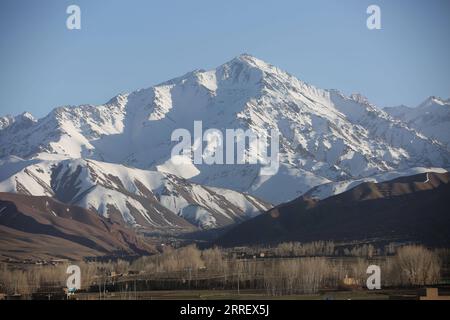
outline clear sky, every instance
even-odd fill
[[[57,105],[96,104],[104,103],[116,94],[154,85],[193,70],[213,68],[244,52],[249,53],[281,68],[305,81],[322,88],[337,88],[347,93],[360,92],[381,107],[402,104],[416,106],[430,94],[450,98],[450,0],[307,0],[222,0],[69,0],[0,0],[0,115],[21,113],[26,110],[41,118]],[[81,7],[82,29],[69,31],[66,27],[66,7],[75,3]],[[366,9],[371,3],[381,6],[382,30],[368,30],[366,26]]]

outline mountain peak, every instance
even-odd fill
[[[242,61],[246,61],[250,62],[261,61],[261,60],[250,54],[246,53],[243,53],[238,56],[235,58]]]
[[[24,120],[28,120],[34,122],[36,122],[36,119],[35,118],[31,113],[26,111],[27,112],[24,112],[17,117],[19,119]]]
[[[16,116],[12,116],[8,115],[4,117],[0,118],[0,129],[3,129],[13,124],[17,125],[30,124],[37,122],[37,121],[31,113],[27,112],[24,112]]]
[[[429,107],[433,105],[441,105],[439,106],[449,105],[450,103],[450,99],[444,100],[443,98],[435,96],[430,96],[423,102],[417,107],[420,108],[424,108]]]
[[[258,146],[254,155],[257,163],[246,166],[224,166],[217,163],[210,166],[205,161],[195,166],[196,174],[188,179],[194,182],[215,187],[225,187],[249,193],[273,203],[288,201],[319,184],[346,179],[361,178],[397,169],[423,166],[450,167],[450,152],[444,148],[449,137],[445,113],[447,108],[436,105],[437,117],[426,116],[432,123],[425,121],[414,131],[409,120],[397,120],[377,108],[360,95],[354,94],[349,97],[338,91],[321,89],[308,84],[284,71],[249,54],[244,53],[213,69],[206,71],[197,70],[161,84],[118,96],[106,104],[59,107],[36,124],[23,120],[11,130],[2,130],[0,136],[0,156],[15,155],[25,158],[40,157],[44,159],[67,158],[88,158],[144,169],[159,168],[171,159],[175,142],[171,138],[176,129],[186,129],[192,135],[196,121],[202,121],[202,128],[209,129],[216,128],[222,132],[231,129],[251,130],[259,139],[272,130],[279,132],[279,163],[279,171],[271,177],[259,177],[258,172],[267,162],[267,152]],[[215,150],[220,163],[219,147],[208,144],[204,150]],[[423,113],[435,110],[422,109]],[[433,128],[426,133],[425,127]]]
[[[263,69],[274,68],[273,66],[266,62],[254,56],[247,53],[243,53],[233,59],[229,62],[224,65],[230,65],[237,64],[246,65],[252,67],[258,68],[259,69]]]
[[[359,93],[352,93],[350,97],[350,99],[361,104],[368,104],[369,102],[368,98],[363,95]]]
[[[3,117],[0,117],[0,130],[4,129],[10,125],[14,122],[14,117],[10,115],[7,115]]]

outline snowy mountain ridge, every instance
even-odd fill
[[[432,96],[425,100],[425,101],[415,108],[411,108],[406,106],[391,107],[383,109],[395,118],[405,123],[409,126],[431,138],[441,142],[448,148],[450,148],[450,134],[449,130],[450,124],[450,99],[445,100],[438,97]]]
[[[10,157],[0,161],[0,192],[17,193],[36,196],[48,196],[71,205],[77,205],[95,212],[114,221],[151,230],[193,230],[198,227],[205,229],[225,226],[254,216],[272,207],[249,195],[245,195],[234,191],[207,187],[191,183],[170,174],[130,168],[120,165],[81,159],[55,160],[24,160],[17,157]]]
[[[376,107],[361,95],[346,96],[337,90],[327,90],[316,88],[257,58],[244,54],[212,70],[197,70],[152,87],[118,95],[103,105],[86,105],[56,108],[45,117],[17,128],[3,117],[0,123],[0,158],[13,155],[32,161],[61,161],[79,158],[126,166],[165,175],[182,176],[189,179],[189,183],[244,192],[274,204],[288,201],[321,184],[365,178],[395,170],[402,171],[417,167],[450,168],[450,152],[444,137],[450,136],[449,127],[440,127],[441,136],[427,134],[426,130]],[[171,134],[177,128],[193,129],[193,122],[202,120],[203,129],[248,129],[257,134],[265,134],[269,128],[280,131],[280,170],[274,176],[259,176],[259,165],[200,165],[188,164],[182,169],[170,165],[170,154],[175,143],[170,140]]]

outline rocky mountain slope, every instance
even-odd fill
[[[102,217],[92,211],[64,204],[50,197],[42,197],[5,193],[0,193],[0,259],[8,259],[19,260],[23,259],[42,260],[47,260],[55,258],[78,259],[88,256],[92,257],[110,255],[137,255],[148,254],[156,252],[155,247],[136,235],[134,231],[110,220]]]
[[[231,246],[261,244],[273,244],[281,242],[293,241],[308,242],[320,240],[328,240],[340,242],[417,242],[437,246],[448,246],[450,242],[450,213],[448,200],[450,195],[450,173],[423,173],[412,176],[404,177],[381,183],[365,182],[338,195],[321,200],[303,197],[271,209],[267,213],[245,222],[235,227],[217,240],[217,244],[223,246]]]
[[[25,160],[15,157],[8,157],[0,162],[0,192],[17,193],[27,195],[52,197],[62,202],[83,207],[119,223],[154,231],[169,232],[192,231],[198,228],[203,229],[221,227],[253,217],[271,206],[254,197],[233,191],[194,184],[171,174],[130,168],[120,165],[81,159],[53,160]]]
[[[450,134],[449,130],[450,126],[450,99],[445,100],[438,97],[430,97],[417,107],[415,108],[411,108],[406,106],[402,106],[386,108],[383,110],[385,111],[395,118],[405,123],[412,128],[413,128],[429,137],[441,142],[449,148],[450,146]]]
[[[309,198],[315,198],[321,200],[335,195],[340,194],[353,188],[365,182],[378,183],[389,181],[397,178],[411,176],[423,173],[431,172],[438,173],[447,173],[447,171],[443,169],[439,168],[424,168],[419,167],[401,171],[392,171],[371,176],[371,177],[333,182],[328,183],[317,186],[311,189],[302,196]]]

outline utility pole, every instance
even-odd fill
[[[189,267],[189,289],[191,289],[191,285],[192,275],[191,273],[192,269],[193,268]]]
[[[237,287],[238,295],[240,295],[240,272],[238,268],[238,283]]]

